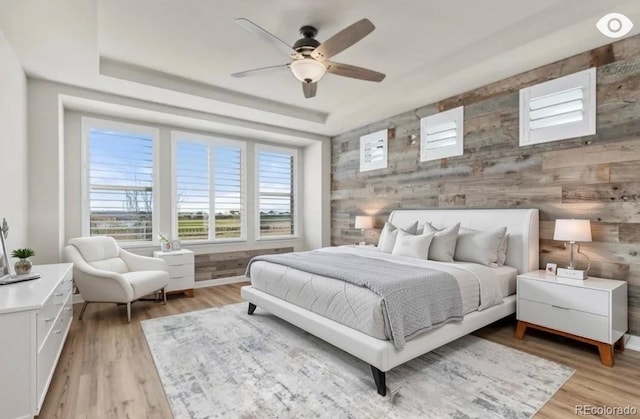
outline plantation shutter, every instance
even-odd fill
[[[547,142],[595,134],[596,130],[595,121],[596,100],[595,91],[596,76],[595,67],[587,70],[526,88],[520,90],[520,146]]]
[[[363,136],[360,139],[360,171],[362,172],[372,170],[383,169],[387,167],[387,159],[388,153],[387,149],[388,145],[388,130],[384,130]]]
[[[421,162],[449,157],[458,156],[463,154],[463,139],[464,107],[459,107],[446,111],[425,117],[421,119]]]
[[[260,237],[277,236],[289,236],[294,235],[295,215],[294,177],[295,162],[292,153],[271,151],[258,151],[258,201],[260,220]]]
[[[243,203],[242,176],[242,156],[241,149],[237,147],[214,146],[214,170],[215,186],[214,190],[215,196],[214,202],[215,218],[215,238],[220,239],[241,238],[241,217],[244,212]]]
[[[210,193],[209,146],[198,142],[178,141],[176,148],[176,199],[178,223],[178,238],[184,241],[209,239]]]
[[[153,240],[153,144],[153,136],[92,128],[88,132],[88,174],[90,235],[108,235],[120,241],[149,241]]]
[[[243,170],[243,159],[241,147],[215,145],[215,139],[208,141],[191,141],[187,139],[176,141],[176,188],[178,239],[187,241],[242,238],[242,220],[244,211]]]

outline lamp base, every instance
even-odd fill
[[[556,275],[562,277],[584,280],[588,277],[586,271],[573,269],[563,268],[557,268],[557,270]]]

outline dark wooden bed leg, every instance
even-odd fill
[[[371,369],[373,376],[377,389],[378,394],[382,396],[386,396],[386,373],[371,365]]]
[[[255,304],[249,302],[248,309],[248,315],[252,315],[255,311],[257,307]]]

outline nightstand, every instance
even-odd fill
[[[166,292],[184,292],[192,298],[194,297],[195,274],[194,269],[195,265],[194,260],[194,252],[186,249],[171,251],[154,251],[153,256],[157,258],[161,258],[166,261],[169,269],[169,284],[166,288]]]
[[[611,367],[614,362],[613,356],[614,344],[618,349],[624,350],[624,335],[628,328],[627,309],[627,282],[593,277],[583,280],[568,279],[548,274],[543,270],[517,275],[517,319],[516,338],[523,339],[527,328],[533,328],[592,344],[598,347],[602,364]]]

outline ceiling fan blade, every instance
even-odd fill
[[[232,78],[233,77],[239,78],[247,76],[252,75],[255,73],[264,72],[268,70],[275,70],[279,69],[286,68],[290,65],[287,64],[280,64],[282,65],[278,65],[265,67],[239,72],[231,74]]]
[[[270,44],[270,45],[290,58],[298,53],[279,38],[267,31],[246,18],[238,18],[233,21],[245,30],[256,37],[261,39]]]
[[[317,84],[316,82],[312,83],[304,83],[303,81],[302,85],[305,98],[310,98],[315,97],[317,90]]]
[[[372,22],[365,18],[364,18],[339,32],[327,40],[312,52],[311,55],[314,59],[324,60],[328,59],[346,49],[361,40],[375,29],[375,27]]]
[[[381,82],[386,76],[385,74],[364,68],[350,65],[326,61],[324,63],[327,69],[327,72],[337,75],[347,77],[363,80],[377,82]]]

